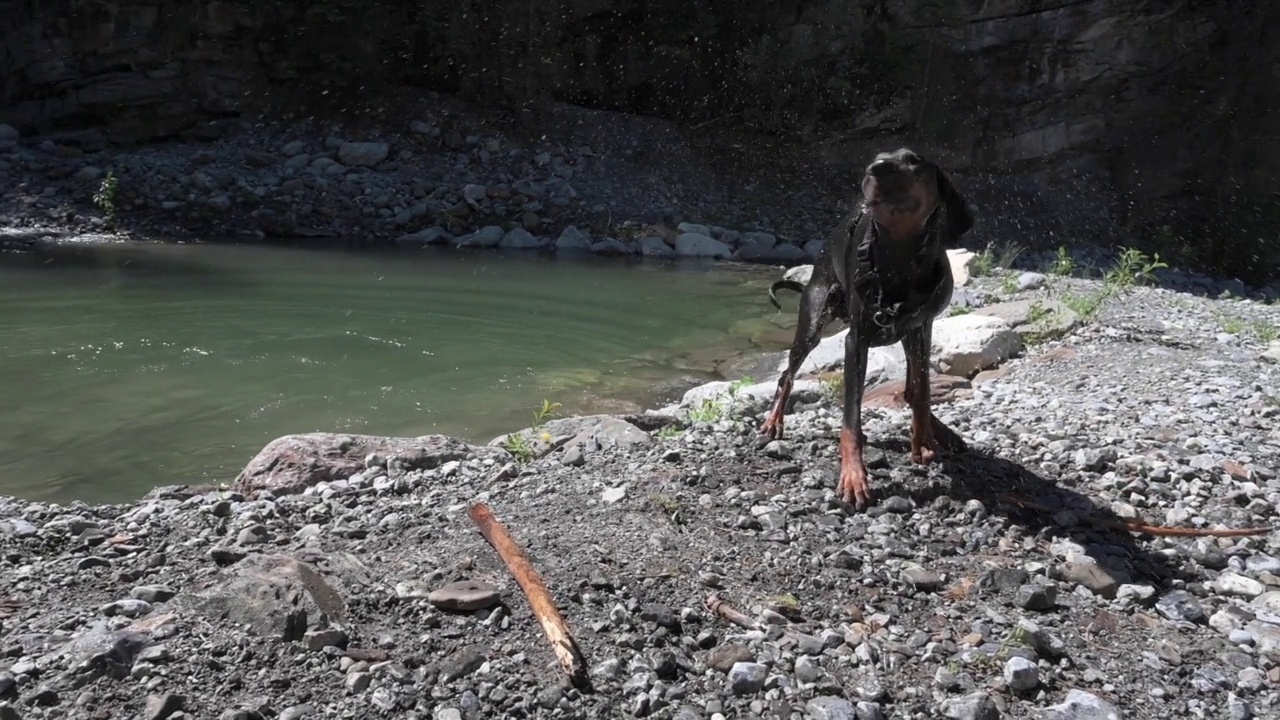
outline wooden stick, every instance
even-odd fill
[[[712,593],[705,601],[705,605],[711,612],[732,623],[750,630],[761,630],[760,624],[753,619],[731,606],[716,593]]]
[[[572,636],[564,619],[556,607],[542,579],[501,522],[496,519],[487,504],[481,502],[471,506],[468,511],[469,516],[479,529],[481,533],[498,554],[523,591],[554,650],[559,662],[574,687],[587,690],[590,684],[581,652]]]
[[[1237,537],[1261,535],[1272,532],[1274,528],[1266,527],[1209,529],[1203,528],[1173,527],[1147,524],[1140,519],[1126,521],[1102,519],[1087,515],[1084,520],[1096,526],[1152,536],[1177,537]],[[1053,510],[1042,505],[1011,495],[999,495],[999,499],[1024,508],[1051,515]]]

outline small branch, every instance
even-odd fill
[[[468,515],[501,558],[527,598],[563,669],[574,687],[586,690],[590,686],[581,652],[572,636],[564,619],[556,607],[542,579],[503,525],[496,519],[488,506],[483,502],[470,506]]]
[[[705,601],[706,607],[713,613],[731,623],[750,630],[758,630],[762,629],[759,623],[730,605],[716,593],[712,593]]]

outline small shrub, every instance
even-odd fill
[[[1049,269],[1050,274],[1058,276],[1070,276],[1075,272],[1076,264],[1074,259],[1064,245],[1057,248],[1057,254]]]

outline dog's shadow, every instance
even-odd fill
[[[999,514],[1020,525],[1039,542],[1066,540],[1080,546],[1114,582],[1101,592],[1109,596],[1118,585],[1129,583],[1148,584],[1159,587],[1175,579],[1190,581],[1199,579],[1174,559],[1143,546],[1123,525],[1135,519],[1118,516],[1114,511],[1080,491],[1040,475],[1022,465],[971,445],[967,450],[940,454],[925,472],[893,473],[891,478],[873,477],[872,490],[880,498],[896,494],[906,496],[923,506],[943,497],[962,502],[978,499],[989,514]],[[910,465],[909,442],[899,437],[871,437],[868,446],[884,451],[891,466],[901,468]],[[1146,523],[1159,523],[1158,518],[1145,518]]]

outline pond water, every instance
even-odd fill
[[[783,345],[785,317],[769,306],[764,290],[777,271],[692,262],[639,262],[485,251],[375,251],[216,244],[149,243],[63,247],[34,254],[0,254],[0,434],[0,494],[57,501],[115,502],[136,498],[157,485],[229,481],[262,446],[281,434],[328,431],[410,436],[441,432],[481,443],[528,424],[544,398],[562,404],[562,413],[633,410],[673,398],[690,382],[712,378],[717,363]]]

